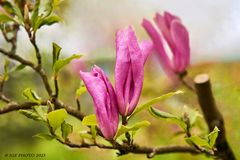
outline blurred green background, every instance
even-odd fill
[[[188,71],[190,76],[193,77],[199,73],[208,73],[211,78],[213,90],[218,106],[224,117],[228,141],[237,157],[240,158],[240,120],[239,116],[240,96],[240,77],[238,74],[240,66],[238,59],[240,50],[239,45],[236,45],[240,36],[240,29],[235,16],[239,5],[239,1],[224,1],[222,0],[217,3],[206,1],[193,3],[189,0],[185,0],[181,2],[173,1],[153,1],[134,0],[112,1],[108,0],[100,1],[95,0],[91,1],[75,1],[71,0],[63,2],[61,6],[59,12],[64,19],[64,23],[59,24],[41,29],[38,35],[38,42],[43,54],[44,66],[47,70],[51,78],[51,44],[53,41],[59,44],[63,49],[63,56],[75,53],[84,53],[82,69],[89,70],[93,64],[96,64],[104,69],[114,83],[113,76],[115,60],[114,38],[116,30],[131,24],[135,27],[137,34],[140,39],[144,39],[148,38],[140,24],[143,17],[151,18],[156,11],[168,10],[181,17],[184,23],[189,29],[191,40],[192,60],[192,64]],[[44,158],[31,158],[33,159],[50,160],[57,159],[61,160],[76,159],[138,159],[140,160],[147,159],[145,155],[136,155],[130,154],[119,157],[116,156],[116,151],[102,150],[97,148],[87,149],[73,149],[66,147],[54,140],[50,141],[36,139],[31,136],[41,132],[48,132],[47,128],[41,123],[28,119],[16,112],[0,115],[0,159],[7,160],[14,159],[9,157],[5,157],[6,154],[23,153],[45,154]],[[184,91],[183,95],[175,96],[157,105],[161,109],[179,115],[183,114],[183,105],[193,108],[197,108],[200,112],[196,97],[184,87],[178,84],[172,84],[169,80],[163,73],[157,59],[152,55],[146,64],[144,85],[142,95],[139,104],[168,92],[180,89]],[[178,136],[174,135],[181,129],[176,126],[163,120],[153,118],[148,112],[144,111],[129,121],[130,124],[145,119],[151,122],[151,125],[138,131],[135,137],[135,142],[139,144],[154,146],[161,146],[173,144],[186,144],[183,139],[183,135]],[[47,96],[45,92],[40,78],[28,68],[11,75],[4,89],[7,95],[20,102],[24,100],[21,94],[24,89],[29,87],[33,89],[44,98]],[[75,92],[81,83],[74,64],[71,64],[61,72],[59,80],[60,92],[60,98],[68,104],[75,106]],[[34,59],[33,51],[28,41],[23,29],[19,35],[18,53],[30,59]],[[210,158],[203,156],[195,156],[188,154],[167,154],[165,155],[159,155],[153,158],[157,160],[166,160],[185,159],[204,160]],[[93,106],[91,98],[88,94],[84,94],[81,98],[82,111],[87,114],[93,113]],[[67,121],[74,125],[74,133],[85,129],[79,120],[69,116]],[[207,133],[207,128],[203,119],[199,118],[196,128],[193,132],[200,133]],[[0,55],[0,71],[3,67],[3,57]],[[70,136],[78,141],[80,138],[76,133]],[[0,107],[4,107],[4,103],[0,102]],[[12,62],[11,64],[12,68],[16,64]],[[30,159],[17,157],[16,159]],[[4,46],[1,38],[0,44]],[[220,32],[223,37],[218,37]],[[220,9],[225,9],[219,13]],[[223,14],[230,10],[227,14]]]

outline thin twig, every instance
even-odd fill
[[[25,29],[27,33],[31,43],[33,45],[35,52],[37,60],[39,66],[40,68],[42,64],[42,60],[39,48],[38,47],[36,41],[36,32],[31,32],[30,28],[25,27]]]
[[[57,99],[58,97],[59,91],[58,82],[58,78],[56,74],[54,77],[54,79],[55,93],[54,97],[55,96]]]
[[[12,59],[19,62],[20,63],[24,65],[28,66],[37,72],[40,76],[42,80],[46,90],[49,95],[52,96],[52,92],[53,93],[50,85],[48,81],[47,75],[46,75],[45,71],[41,68],[37,66],[32,62],[23,58],[16,54],[9,54],[9,52],[5,50],[0,48],[0,52],[11,59]]]
[[[76,96],[75,100],[76,98],[76,102],[78,111],[81,111],[81,104],[78,98]]]
[[[0,100],[4,101],[6,103],[10,103],[12,101],[1,92],[0,93]]]
[[[179,78],[183,85],[189,89],[191,91],[195,92],[194,84],[192,79],[187,75],[187,72],[183,73],[185,74],[181,74],[180,73]]]

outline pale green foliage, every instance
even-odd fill
[[[133,131],[134,132],[135,132],[139,129],[143,127],[149,126],[150,124],[150,122],[146,120],[140,122],[138,122],[131,126],[127,126],[121,125],[120,129],[118,131],[115,137],[117,138],[118,137],[127,132]]]
[[[68,115],[66,110],[64,109],[57,109],[59,110],[55,110],[49,113],[48,114],[47,116],[48,122],[52,129],[54,131],[61,126],[61,125],[67,117]]]
[[[41,98],[30,88],[28,88],[24,90],[22,94],[27,100],[30,100],[34,102],[39,103],[41,102]]]
[[[82,121],[82,124],[86,126],[96,126],[97,125],[97,121],[96,116],[95,114],[90,114],[92,115],[85,116]]]

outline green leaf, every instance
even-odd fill
[[[67,117],[68,115],[66,110],[64,109],[57,109],[59,110],[55,110],[49,113],[48,113],[47,117],[49,124],[55,133],[55,131],[58,127],[59,128],[64,121]]]
[[[5,15],[7,14],[0,13],[0,23],[3,22],[1,23],[12,22],[10,21],[15,22],[15,20],[9,16]]]
[[[93,139],[92,135],[90,134],[86,131],[80,131],[79,133],[80,137],[84,138],[85,139]]]
[[[16,20],[20,25],[24,26],[24,18],[21,12],[21,11],[18,6],[14,5],[13,6],[13,11],[16,16],[17,16],[17,20]]]
[[[40,2],[40,0],[36,0],[35,3],[32,13],[31,20],[30,19],[32,26],[34,26],[36,22],[38,17]],[[32,27],[34,28],[36,27]]]
[[[46,17],[50,15],[52,13],[53,9],[53,0],[44,0],[46,1],[41,1],[39,9],[39,14],[40,12],[41,16]]]
[[[82,121],[82,124],[86,126],[96,126],[97,125],[97,121],[96,116],[95,114],[91,114],[89,115],[84,117]]]
[[[184,139],[188,142],[186,143],[192,144],[196,144],[198,146],[202,147],[211,148],[207,140],[199,137],[200,136],[193,135],[195,136],[188,137],[190,138],[186,138]]]
[[[60,52],[62,48],[58,45],[56,43],[52,43],[53,51],[52,50],[53,58],[52,66],[54,66],[55,62],[59,59]]]
[[[19,65],[12,69],[11,72],[15,72],[20,71],[26,67],[27,66],[23,64],[19,64]]]
[[[13,10],[13,6],[10,2],[6,1],[1,1],[1,4],[5,11],[10,14],[12,15],[14,13]]]
[[[22,94],[25,98],[32,101],[40,104],[41,100],[41,99],[32,89],[28,88],[24,90]]]
[[[136,108],[136,110],[134,112],[131,116],[135,115],[145,109],[147,109],[154,104],[158,103],[159,102],[167,99],[175,95],[182,94],[183,92],[179,90],[180,91],[172,92],[168,93],[161,96],[155,98]]]
[[[37,27],[38,29],[45,25],[52,25],[52,24],[60,22],[62,20],[59,16],[54,15],[44,18],[40,21],[39,22]]]
[[[191,107],[184,106],[185,113],[186,113],[190,121],[190,124],[191,126],[194,125],[194,124],[196,121],[198,117],[202,117],[203,116],[199,113],[200,112],[195,109],[189,108]]]
[[[117,132],[116,136],[115,136],[116,138],[125,133],[131,131],[135,132],[139,129],[143,127],[149,126],[150,124],[150,122],[145,120],[144,121],[138,122],[135,124],[131,126],[127,126],[121,125],[121,127]]]
[[[66,139],[67,138],[69,134],[73,132],[73,126],[69,124],[64,121],[61,125],[61,130],[63,139]]]
[[[57,74],[60,70],[61,69],[66,65],[70,63],[73,59],[77,59],[81,57],[81,55],[71,55],[73,56],[64,59],[58,60],[56,61],[53,67],[55,74]]]
[[[77,89],[76,94],[76,96],[79,97],[88,90],[86,88],[85,86],[81,86]]]
[[[51,140],[55,138],[55,136],[45,133],[40,133],[33,136],[33,137],[42,139],[47,140]]]
[[[182,118],[179,117],[169,113],[162,111],[159,110],[155,108],[151,107],[150,106],[149,111],[154,117],[158,118],[162,118],[170,121],[171,122],[172,122],[178,125],[185,130],[186,130],[187,127],[185,123]]]
[[[97,126],[91,126],[90,131],[91,129],[92,138],[95,139],[96,139],[97,132],[96,127]]]
[[[46,118],[47,114],[47,107],[45,106],[34,106],[33,109],[36,113],[42,120],[46,122],[47,120],[47,116]]]
[[[214,130],[208,134],[208,137],[207,135],[208,142],[211,148],[213,148],[215,144],[216,140],[218,136],[218,132],[221,131],[215,126]]]
[[[36,2],[32,13],[31,22],[33,29],[34,32],[38,31],[36,30],[38,29],[45,25],[51,25],[58,22],[62,20],[59,16],[55,15],[53,15],[53,8],[55,4],[54,0],[46,0],[42,1],[38,0]]]
[[[24,115],[29,118],[37,121],[41,121],[42,119],[43,118],[39,117],[39,115],[32,111],[28,110],[19,110],[18,112]]]

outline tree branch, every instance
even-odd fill
[[[218,109],[215,102],[211,87],[211,85],[209,77],[207,74],[200,74],[196,76],[194,80],[196,92],[200,106],[202,110],[203,114],[208,126],[209,130],[212,131],[216,125],[220,130],[219,135],[216,141],[216,146],[217,150],[216,155],[222,160],[234,160],[236,159],[232,150],[227,141],[225,133],[224,120],[222,115]]]
[[[108,146],[100,144],[95,143],[93,144],[84,143],[80,144],[76,144],[68,141],[64,141],[57,139],[59,142],[72,148],[84,148],[97,147],[103,149],[115,150],[119,150],[120,152],[124,151],[125,154],[129,153],[142,154],[146,154],[148,158],[152,158],[156,155],[174,153],[186,153],[197,154],[201,154],[201,152],[195,148],[190,146],[179,146],[177,145],[173,146],[155,147],[138,146],[137,144],[133,144],[132,146],[124,145],[117,144],[112,146]]]
[[[4,101],[6,103],[10,103],[12,101],[1,92],[3,91],[0,91],[0,100]]]
[[[16,54],[9,54],[11,53],[5,50],[0,48],[0,52],[4,55],[24,65],[28,66],[37,72],[40,76],[42,80],[46,90],[50,97],[51,95],[52,97],[52,93],[53,93],[46,74],[44,70],[38,66],[37,66],[32,62],[23,58]]]
[[[25,102],[20,104],[16,102],[12,101],[11,101],[4,107],[0,108],[0,114],[8,113],[9,112],[16,111],[22,109],[32,109],[33,106],[38,105],[40,104],[33,102]],[[65,108],[68,113],[73,116],[81,120],[83,119],[85,115],[81,112],[68,105],[67,105],[62,102],[58,100],[54,100],[56,101],[54,102],[55,101],[51,102],[57,106],[57,108]],[[42,100],[41,105],[47,105],[47,102]]]
[[[30,28],[25,27],[25,29],[27,33],[31,43],[33,45],[35,52],[38,64],[41,69],[42,62],[42,60],[41,56],[40,51],[36,43],[36,32],[31,32]]]
[[[11,101],[11,102],[7,104],[7,106],[0,108],[0,114],[8,113],[9,112],[16,111],[22,109],[31,109],[33,106],[38,105],[39,105],[38,103],[32,102],[25,102],[21,104],[16,103],[18,102]],[[46,105],[46,102],[43,102],[40,104],[44,105]]]

